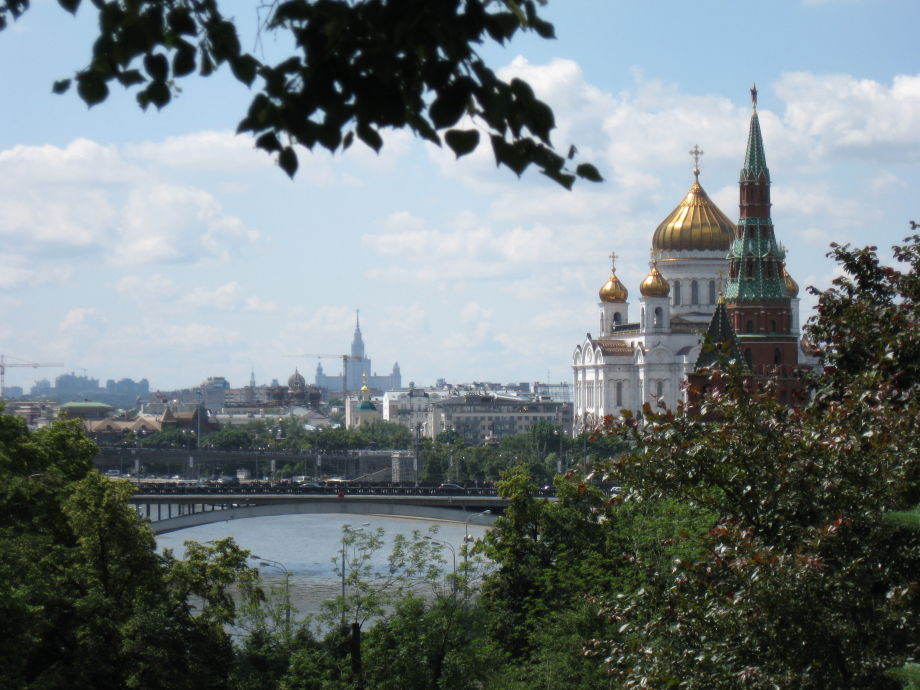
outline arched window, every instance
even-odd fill
[[[698,282],[694,280],[691,284],[691,304],[695,305],[699,304],[699,293]]]
[[[663,326],[663,311],[661,307],[656,307],[654,314],[654,323],[655,327],[659,327]]]
[[[644,328],[645,326],[645,312],[644,308],[643,308],[640,313],[640,327]]]
[[[753,334],[754,332],[754,325],[752,320],[748,320],[746,326],[746,333],[749,334]]]
[[[713,280],[709,280],[709,304],[711,305],[716,303],[716,282]]]
[[[775,320],[771,320],[770,325],[771,323],[771,333],[776,333],[776,322]]]
[[[599,326],[600,330],[601,333],[605,333],[605,320],[604,315],[602,312],[600,315],[600,322]]]
[[[678,281],[674,281],[673,286],[673,306],[681,306],[681,283]]]
[[[616,390],[615,396],[617,409],[622,408],[623,404],[623,398],[622,394],[623,392],[623,388],[622,381],[617,381],[615,390]]]
[[[748,366],[752,366],[753,359],[752,352],[751,348],[747,348],[744,352],[744,358]]]
[[[659,380],[656,384],[656,395],[659,399],[664,396],[663,395],[663,381]]]
[[[616,325],[620,325],[621,321],[620,313],[616,312],[613,316],[613,323],[616,327]]]
[[[775,365],[782,365],[783,361],[782,352],[780,348],[776,348],[774,354],[774,361]]]

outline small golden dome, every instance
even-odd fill
[[[610,278],[599,291],[600,301],[608,303],[622,303],[626,302],[628,295],[628,291],[616,275],[612,272]]]
[[[370,390],[368,386],[367,385],[367,375],[368,374],[364,373],[362,374],[363,380],[363,385],[361,389],[360,388],[361,392],[369,392]]]
[[[628,296],[628,291],[619,279],[615,276],[615,262],[618,257],[615,252],[610,255],[612,266],[610,279],[603,285],[599,292],[599,297],[602,302],[611,303],[625,303]]]
[[[671,291],[668,283],[659,272],[657,268],[657,261],[654,260],[652,270],[640,286],[640,291],[643,296],[650,297],[667,297]]]
[[[684,199],[658,227],[653,235],[653,250],[664,252],[695,251],[728,251],[737,234],[736,225],[714,204],[700,185],[697,179]]]
[[[785,267],[785,262],[783,262],[783,272],[785,285],[787,293],[790,298],[797,298],[799,291],[799,287],[795,280],[789,274]]]

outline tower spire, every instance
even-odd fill
[[[744,163],[741,173],[741,179],[754,180],[762,176],[768,184],[771,177],[766,162],[762,135],[756,105],[756,96],[757,92],[756,86],[751,89],[752,96],[753,110],[750,122],[749,135]]]

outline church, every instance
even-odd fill
[[[756,88],[752,89],[753,109],[746,152],[740,180],[740,222],[736,224],[712,202],[699,182],[699,147],[693,149],[695,181],[685,197],[654,231],[648,276],[640,283],[638,304],[630,309],[629,292],[616,275],[616,253],[612,254],[611,276],[599,291],[598,336],[588,334],[573,354],[575,393],[575,428],[600,423],[605,415],[618,415],[623,408],[639,413],[646,402],[656,405],[661,400],[670,409],[687,400],[684,384],[700,358],[702,333],[708,329],[718,305],[728,302],[727,315],[736,334],[747,343],[742,352],[748,366],[764,375],[767,365],[782,365],[786,374],[797,365],[811,366],[814,362],[800,341],[798,286],[785,269],[785,248],[776,241],[770,216],[769,176],[757,111]]]

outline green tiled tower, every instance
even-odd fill
[[[744,359],[755,378],[778,376],[783,380],[783,403],[787,392],[800,387],[794,372],[798,355],[798,334],[793,331],[792,305],[785,282],[784,266],[785,250],[776,240],[771,216],[770,188],[771,182],[756,105],[756,87],[751,89],[753,105],[747,148],[739,182],[740,215],[736,235],[728,254],[729,274],[725,290],[726,310]]]

